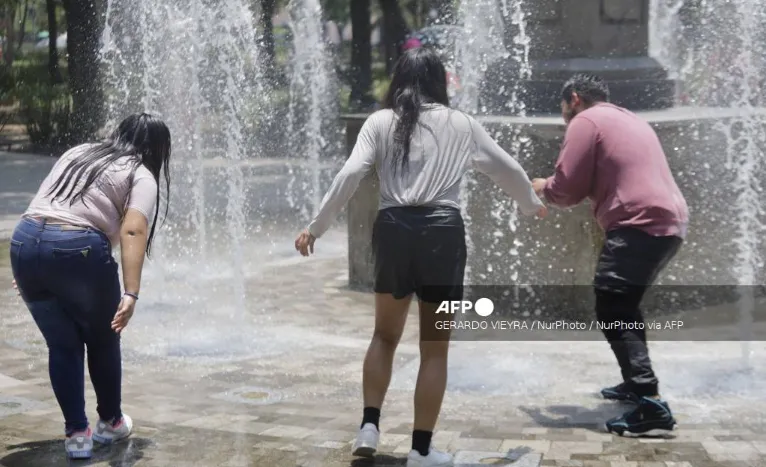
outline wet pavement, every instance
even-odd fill
[[[374,462],[351,458],[350,446],[361,419],[361,367],[373,324],[371,295],[346,289],[345,232],[341,223],[317,244],[317,256],[306,260],[291,252],[293,237],[289,228],[277,228],[267,240],[254,236],[245,247],[247,269],[243,284],[248,296],[243,302],[231,299],[239,284],[225,268],[197,274],[170,273],[156,260],[148,264],[137,313],[123,336],[124,361],[123,408],[136,422],[133,437],[113,447],[98,447],[91,461],[66,462],[62,451],[63,421],[48,381],[45,345],[26,309],[11,289],[7,254],[0,254],[0,467],[79,465],[110,466],[401,466],[410,447],[413,388],[418,365],[417,313],[414,308],[398,351],[391,385],[382,414],[380,455]],[[600,431],[603,420],[623,412],[627,407],[597,398],[598,388],[615,383],[619,374],[608,344],[599,340],[575,342],[541,341],[527,342],[454,342],[451,347],[449,386],[434,440],[435,446],[455,453],[460,465],[628,467],[766,466],[766,346],[764,342],[751,343],[750,367],[745,369],[740,342],[654,342],[650,347],[663,392],[681,424],[674,438],[639,440],[618,438]],[[88,383],[87,402],[89,416],[95,418],[95,397]]]

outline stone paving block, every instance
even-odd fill
[[[338,449],[347,448],[350,444],[349,442],[333,441],[325,441],[314,445],[319,447],[333,449]]]
[[[280,425],[276,425],[260,433],[260,435],[294,439],[302,439],[311,435],[313,431],[312,429],[293,426]]]
[[[237,433],[245,433],[255,435],[268,435],[264,432],[274,427],[273,425],[257,421],[251,421],[253,422],[244,423],[238,426],[226,424],[216,427],[216,430]]]
[[[546,459],[563,460],[569,460],[572,454],[599,454],[603,452],[604,447],[603,443],[599,442],[583,441],[585,442],[559,441],[552,441],[549,449],[546,455]]]
[[[311,429],[311,433],[305,437],[306,442],[319,441],[334,441],[349,442],[354,439],[355,434],[347,431],[322,429],[320,428]]]
[[[530,449],[535,452],[546,454],[550,449],[551,445],[551,441],[543,440],[522,440],[506,439],[502,441],[499,450],[505,452],[513,450],[521,450]]]
[[[720,462],[734,461],[738,462],[741,461],[758,461],[756,460],[766,461],[766,456],[762,456],[756,453],[748,452],[728,452],[726,453],[711,453],[710,458],[715,461]]]
[[[450,451],[457,451],[461,450],[494,452],[498,451],[503,441],[499,439],[467,438],[461,437],[453,440],[449,445],[447,449]]]
[[[644,444],[663,444],[667,442],[667,439],[657,438],[639,438],[637,441]]]
[[[2,394],[0,394],[0,420],[5,417],[33,410],[39,410],[45,408],[47,404],[31,399],[17,396],[13,394],[13,388],[4,389]]]
[[[400,443],[399,443],[393,451],[394,454],[407,454],[411,451],[412,447],[412,445],[411,441],[407,440]]]
[[[621,461],[623,462],[627,460],[625,456],[623,455],[605,455],[601,454],[603,455],[596,455],[593,457],[598,457],[599,460],[611,462],[617,461]],[[581,456],[584,457],[585,455],[582,454],[577,457]]]
[[[386,433],[381,433],[380,439],[381,443],[386,445],[397,446],[404,443],[411,441],[411,435],[402,435]],[[436,432],[433,436],[432,441],[435,445],[440,445],[439,439],[437,436],[440,432]],[[354,439],[356,435],[355,433],[349,436],[349,439]]]
[[[600,433],[589,431],[585,431],[584,435],[586,440],[589,441],[605,442],[609,442],[613,441],[614,437],[613,435],[605,433]]]
[[[7,389],[18,386],[27,385],[28,383],[22,380],[10,377],[0,373],[0,390],[4,391]]]
[[[727,453],[746,454],[757,454],[758,452],[752,444],[748,442],[734,441],[729,441],[725,442],[713,440],[706,440],[701,443],[707,452],[712,455],[727,454]]]
[[[520,467],[539,467],[542,456],[536,453],[524,454],[520,456],[507,456],[505,453],[492,451],[479,451],[463,450],[455,453],[454,458],[454,463],[456,467],[477,467],[485,465],[507,466]]]

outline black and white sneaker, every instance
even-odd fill
[[[620,384],[612,387],[608,387],[601,390],[601,394],[604,399],[610,400],[623,401],[637,403],[639,399],[637,395],[630,390],[628,384],[624,382]]]
[[[677,424],[667,403],[661,400],[644,397],[639,400],[638,405],[635,409],[620,416],[606,422],[605,427],[607,432],[616,434],[620,436],[633,437],[659,437],[666,436],[676,429]]]

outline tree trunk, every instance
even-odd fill
[[[390,75],[401,51],[401,47],[408,32],[408,28],[397,0],[378,0],[383,14],[382,23],[382,35],[385,58],[386,71]]]
[[[26,24],[28,15],[29,7],[29,0],[25,0],[24,4],[23,9],[22,19],[20,25],[20,30],[16,52],[18,54],[24,42],[26,31]]]
[[[48,20],[49,43],[48,50],[48,68],[51,84],[60,84],[63,80],[59,67],[59,56],[57,46],[58,27],[56,13],[56,0],[46,0],[46,4]]]
[[[13,39],[15,36],[15,24],[16,2],[7,2],[4,9],[5,29],[5,36],[6,40],[3,43],[3,59],[9,70],[13,63],[15,55],[14,43]]]
[[[102,10],[98,1],[64,0],[64,5],[68,30],[67,50],[68,54],[69,85],[73,100],[72,131],[72,137],[75,143],[84,142],[92,138],[104,122],[104,96],[99,69],[99,46],[103,25]]]
[[[260,16],[259,21],[263,29],[262,42],[262,46],[264,65],[266,71],[266,75],[271,81],[275,76],[275,43],[273,27],[273,20],[276,4],[276,0],[260,0]]]
[[[372,79],[372,61],[371,38],[372,31],[370,19],[370,0],[350,0],[350,12],[353,34],[351,56],[351,89],[349,101],[349,107],[353,110],[358,111],[369,110],[374,104],[374,100],[371,95]]]

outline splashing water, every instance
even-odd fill
[[[317,214],[321,199],[322,190],[320,177],[322,169],[321,160],[332,157],[338,148],[330,144],[338,130],[338,101],[337,84],[330,53],[324,40],[321,5],[318,0],[291,0],[288,6],[293,40],[293,53],[291,63],[290,99],[288,119],[289,149],[291,155],[308,159],[307,169],[310,175],[307,182],[301,187],[295,187],[296,176],[292,178],[288,187],[287,199],[291,207],[300,207],[302,218],[307,219]],[[296,198],[295,190],[300,194],[306,194],[308,199]]]
[[[679,12],[684,4],[684,0],[653,0],[650,5],[649,20],[650,29],[649,54],[660,62],[669,72],[669,78],[673,79],[678,78],[681,68],[679,61],[679,37],[675,35],[668,35],[666,31],[679,31],[680,27]]]
[[[454,101],[457,108],[470,114],[478,114],[480,99],[480,90],[484,79],[484,75],[496,52],[504,49],[502,42],[503,30],[503,23],[495,1],[491,0],[478,0],[471,2],[461,2],[458,14],[463,24],[463,39],[456,44],[457,68],[460,78],[462,90]],[[471,234],[472,223],[468,208],[471,197],[471,192],[476,186],[473,174],[469,171],[462,179],[460,189],[460,201],[465,224],[467,248],[469,257],[473,255],[474,247]],[[465,282],[470,284],[474,273],[472,266],[466,265]]]
[[[651,7],[655,17],[665,19],[651,23],[653,50],[659,60],[669,67],[671,74],[684,81],[687,102],[698,105],[727,107],[738,110],[736,118],[718,121],[715,128],[726,140],[726,168],[732,172],[736,195],[735,241],[737,252],[732,268],[732,276],[736,278],[740,293],[739,308],[742,349],[742,363],[745,369],[750,369],[753,311],[755,304],[755,287],[761,279],[759,272],[763,265],[760,250],[764,227],[763,190],[761,179],[765,167],[762,162],[763,152],[766,147],[766,117],[756,108],[764,104],[761,85],[766,77],[764,56],[754,44],[762,43],[762,25],[766,16],[766,7],[757,0],[740,0],[724,3],[703,0],[693,9],[684,10],[684,3],[676,0],[656,0]]]
[[[461,2],[458,14],[462,20],[463,28],[463,39],[457,43],[458,71],[460,75],[462,89],[461,94],[456,101],[456,106],[461,110],[471,114],[476,114],[480,112],[480,92],[486,71],[491,63],[500,58],[507,58],[508,54],[503,43],[504,25],[502,12],[498,9],[498,3],[494,0],[477,0],[469,2]]]
[[[165,120],[171,130],[174,148],[171,165],[174,195],[170,197],[169,224],[158,238],[157,248],[162,260],[152,265],[161,276],[182,275],[194,279],[210,275],[229,275],[234,291],[234,306],[242,311],[245,301],[243,246],[246,240],[245,191],[244,159],[256,148],[249,146],[248,132],[263,94],[258,92],[259,72],[253,14],[245,0],[190,1],[109,0],[101,54],[105,66],[108,95],[108,126],[112,127],[128,113],[143,111],[156,114]],[[205,188],[211,184],[227,187],[214,193]],[[224,250],[212,252],[211,245]]]
[[[500,91],[508,99],[504,105],[513,115],[524,116],[526,111],[521,95],[520,82],[530,77],[531,71],[529,60],[530,39],[526,32],[526,23],[524,9],[524,0],[503,0],[499,3],[491,0],[481,0],[474,2],[461,2],[459,13],[464,26],[464,38],[458,46],[459,70],[463,90],[457,101],[457,107],[470,114],[484,113],[488,110],[482,103],[481,91],[485,78],[485,74],[493,62],[509,59],[517,63],[519,74],[511,89]],[[517,228],[517,205],[502,194],[493,204],[490,216],[492,220],[493,258],[500,260],[508,254],[517,259],[511,266],[511,280],[515,282],[518,277],[519,256],[516,247],[509,252],[500,251],[498,246],[509,229],[513,235]],[[510,153],[514,157],[522,160],[528,139],[522,136],[520,126],[509,127]],[[461,188],[462,203],[468,231],[471,223],[466,211],[472,191],[477,185],[470,174],[464,178]],[[503,41],[506,23],[516,32],[510,53]],[[481,280],[487,278],[484,272],[491,273],[494,267],[490,260],[483,271],[466,271],[466,282],[470,282],[470,274],[476,273]],[[499,133],[491,136],[498,140],[503,134]],[[474,247],[469,243],[469,255]],[[514,240],[515,247],[521,246],[519,242]]]
[[[757,97],[754,87],[762,78],[752,45],[756,43],[756,34],[763,24],[756,13],[762,8],[758,0],[743,0],[736,4],[735,17],[740,26],[738,31],[742,44],[730,70],[729,85],[737,97],[731,105],[742,109],[744,114],[721,129],[727,136],[727,166],[735,171],[737,188],[737,240],[738,253],[734,268],[740,287],[740,310],[743,350],[743,365],[749,369],[751,352],[749,343],[752,339],[753,310],[755,305],[754,287],[758,284],[758,274],[763,262],[760,256],[760,240],[764,233],[764,225],[760,222],[764,214],[760,176],[762,169],[762,151],[766,144],[766,122],[762,115],[754,113],[754,103]]]

